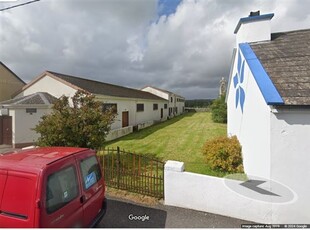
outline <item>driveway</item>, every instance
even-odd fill
[[[97,227],[102,228],[240,228],[242,224],[250,224],[251,222],[213,214],[180,208],[162,205],[150,206],[146,206],[108,197],[108,209],[106,215]]]

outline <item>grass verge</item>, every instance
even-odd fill
[[[186,171],[222,177],[226,175],[225,173],[212,170],[205,161],[202,151],[203,146],[206,141],[213,138],[226,135],[226,124],[214,123],[211,118],[211,113],[207,112],[203,112],[199,113],[187,113],[167,121],[155,125],[131,134],[116,140],[106,143],[104,147],[115,148],[118,146],[122,149],[140,154],[147,154],[156,156],[162,160],[175,160],[184,162],[185,164]]]

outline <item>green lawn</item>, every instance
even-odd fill
[[[224,176],[224,173],[218,172],[211,170],[205,162],[204,157],[202,154],[202,149],[206,140],[214,138],[214,137],[226,135],[226,124],[218,124],[211,121],[211,113],[207,112],[202,112],[200,113],[188,113],[162,123],[160,123],[145,129],[131,134],[116,140],[106,143],[105,147],[114,148],[118,146],[122,149],[140,154],[148,154],[155,155],[163,160],[176,160],[185,162],[185,171],[218,176]]]

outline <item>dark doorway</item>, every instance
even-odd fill
[[[12,117],[10,116],[0,116],[0,128],[1,133],[0,144],[11,145],[12,145]]]
[[[163,117],[163,108],[161,108],[161,120]]]
[[[127,111],[123,112],[122,113],[122,127],[127,127],[129,124],[129,112]]]

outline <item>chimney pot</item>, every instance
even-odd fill
[[[260,10],[256,11],[253,11],[255,12],[251,11],[249,17],[258,16],[260,16]]]

